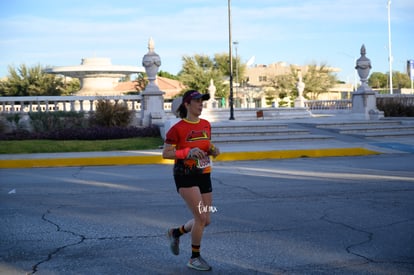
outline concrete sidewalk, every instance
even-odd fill
[[[283,142],[277,143],[273,142],[259,143],[227,144],[219,145],[222,154],[214,161],[260,160],[258,159],[277,159],[311,157],[358,156],[391,153],[410,153],[410,148],[414,148],[414,142],[410,139],[388,139],[384,141],[346,142],[336,140],[313,142]],[[161,155],[162,149],[155,150],[129,151],[89,152],[76,153],[24,154],[6,154],[0,155],[0,168],[20,168],[43,167],[88,166],[119,165],[156,164],[169,164],[173,161],[163,159]]]
[[[217,144],[222,153],[215,161],[226,161],[272,159],[300,158],[307,157],[363,156],[367,155],[393,153],[414,153],[414,139],[408,136],[377,139],[362,138],[330,131],[325,131],[312,126],[308,129],[317,133],[322,132],[331,136],[331,139],[318,139],[305,141],[293,141],[285,140],[281,141],[221,143]],[[85,166],[155,164],[169,164],[173,161],[163,159],[161,155],[162,148],[157,150],[129,151],[91,152],[73,153],[31,154],[6,154],[0,155],[0,168],[58,167]],[[304,119],[274,120],[269,123],[300,124],[308,126],[317,123],[326,123],[350,121],[346,116],[338,116],[333,118],[318,118]],[[227,122],[223,123],[243,123],[243,121]]]

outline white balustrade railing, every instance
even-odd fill
[[[305,107],[309,109],[312,113],[335,113],[352,112],[352,99],[344,99],[342,100],[307,100],[303,103],[305,103]],[[404,99],[401,101],[408,106],[414,106],[414,95],[410,94],[376,94],[377,102],[379,100],[392,98],[397,99]]]
[[[39,96],[17,97],[0,97],[0,113],[24,113],[41,111],[46,112],[60,111],[93,112],[96,110],[96,103],[100,100],[109,100],[113,102],[125,102],[130,110],[139,111],[141,110],[141,95],[126,95],[124,96]],[[305,107],[313,112],[347,112],[352,110],[352,99],[344,99],[342,100],[308,100],[304,101]],[[379,94],[376,98],[399,97],[403,97],[405,102],[409,105],[414,105],[414,95],[383,95]],[[171,102],[164,102],[164,110],[167,111],[171,110]]]
[[[338,110],[351,110],[352,108],[352,100],[350,99],[346,99],[342,100],[307,100],[303,103],[305,103],[305,107],[309,109],[310,110],[329,110],[333,111]]]
[[[126,95],[124,96],[39,96],[17,97],[0,97],[0,113],[25,113],[42,111],[43,112],[65,111],[86,112],[94,112],[96,109],[96,103],[100,100],[109,100],[113,102],[117,102],[126,103],[130,110],[139,111],[141,110],[141,95]],[[171,110],[171,102],[164,102],[164,110]]]
[[[96,111],[96,103],[100,100],[109,100],[113,102],[117,102],[126,103],[129,109],[137,111],[141,109],[141,96],[137,95],[129,95],[125,96],[39,96],[17,97],[0,97],[0,113],[24,113],[41,111],[46,112],[60,111],[91,112]]]

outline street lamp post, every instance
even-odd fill
[[[239,90],[240,85],[239,81],[238,72],[239,61],[238,56],[238,41],[234,41],[233,44],[235,48],[235,53],[236,59],[235,63],[233,67],[235,66],[235,70],[236,76],[235,80],[236,82],[233,81],[233,86],[235,89],[235,94],[236,98],[237,98]],[[237,102],[236,105],[237,107]]]
[[[389,66],[390,90],[390,94],[393,94],[393,89],[392,70],[392,64],[393,60],[392,56],[391,39],[391,31],[390,14],[390,10],[391,0],[388,0],[387,4],[388,14],[388,47],[389,53],[388,51],[389,57],[388,56],[389,62]]]
[[[238,41],[234,41],[233,44],[235,47],[236,65],[235,63],[236,69],[236,84],[239,84],[238,73],[239,62],[238,53],[238,46],[239,42]]]
[[[233,96],[233,67],[232,48],[232,42],[231,23],[231,0],[228,0],[228,17],[229,37],[229,71],[230,77],[229,75],[230,89],[229,102],[230,112],[230,116],[229,120],[235,120],[234,115]]]

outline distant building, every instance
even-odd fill
[[[288,64],[285,62],[279,62],[266,65],[260,64],[250,67],[246,68],[245,77],[249,85],[256,86],[267,86],[269,79],[275,76],[282,75],[286,75],[291,73],[291,67],[302,72],[302,75],[305,75],[307,73],[309,66],[301,66],[292,64]],[[340,70],[339,68],[327,67],[330,71],[335,72],[339,72]]]
[[[252,67],[246,68],[245,74],[245,78],[248,85],[255,86],[260,86],[262,87],[267,85],[270,78],[274,76],[281,75],[285,75],[290,73],[291,71],[290,65],[284,62],[277,62],[279,63],[274,63],[267,65],[259,64]],[[297,65],[298,69],[303,69],[298,66]]]
[[[245,84],[249,86],[258,88],[259,87],[264,90],[268,87],[270,79],[276,76],[281,75],[287,75],[291,73],[291,67],[299,71],[304,75],[308,72],[309,66],[303,66],[287,64],[286,62],[279,62],[266,65],[260,64],[249,67],[246,68],[245,75]],[[349,98],[350,94],[354,89],[353,84],[337,84],[325,94],[321,94],[319,97],[321,100]],[[340,68],[328,67],[331,72],[339,72]]]

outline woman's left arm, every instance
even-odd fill
[[[214,157],[217,157],[220,153],[220,151],[218,147],[217,147],[213,144],[211,144],[209,150],[208,154]]]

